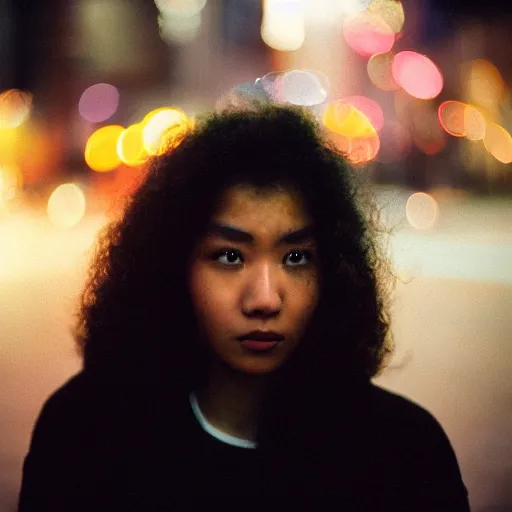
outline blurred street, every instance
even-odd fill
[[[435,415],[448,433],[459,459],[464,479],[468,487],[473,511],[512,511],[512,390],[510,379],[512,372],[511,316],[512,289],[512,200],[453,197],[439,200],[439,215],[437,225],[426,231],[413,230],[404,220],[404,207],[410,192],[397,188],[379,189],[380,203],[385,207],[384,216],[395,228],[390,247],[400,280],[396,289],[394,309],[394,329],[397,347],[391,366],[376,382],[416,400]],[[73,311],[89,257],[88,251],[105,219],[101,214],[88,214],[72,229],[56,229],[43,214],[21,210],[0,224],[0,439],[0,512],[15,510],[22,465],[35,419],[45,399],[81,367],[74,349],[72,335]]]

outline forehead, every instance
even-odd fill
[[[310,218],[300,194],[290,188],[285,187],[261,188],[249,185],[235,185],[227,189],[221,197],[218,208],[214,216],[215,220],[228,220],[232,223],[247,227],[270,227],[288,229],[292,227],[300,227],[311,222]]]

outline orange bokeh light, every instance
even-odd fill
[[[449,100],[444,102],[439,106],[438,113],[439,122],[445,131],[451,135],[458,137],[464,137],[465,133],[465,119],[464,121],[465,104],[459,101]]]
[[[490,154],[500,162],[507,164],[512,162],[512,136],[502,127],[495,124],[489,124],[487,127],[484,139],[483,138],[485,147]]]
[[[162,153],[168,148],[178,144],[189,129],[189,120],[185,113],[176,108],[161,108],[147,114],[142,123],[143,125],[142,138],[144,147],[149,155],[157,155]]]
[[[140,165],[144,163],[148,156],[147,152],[145,150],[142,137],[144,125],[141,122],[130,126],[121,133],[117,142],[117,153],[122,162],[132,167]]]
[[[86,144],[84,155],[86,162],[90,168],[96,171],[101,172],[109,171],[114,169],[120,165],[121,161],[117,151],[117,147],[118,139],[125,129],[121,126],[117,125],[108,125],[97,130],[90,136]]]
[[[440,125],[448,134],[458,137],[466,137],[470,140],[476,141],[484,138],[486,131],[486,122],[484,117],[480,111],[475,107],[455,100],[449,100],[444,102],[439,106],[438,113],[438,117]]]
[[[464,133],[467,139],[475,141],[480,140],[484,138],[486,131],[486,122],[484,117],[480,111],[475,107],[470,105],[466,105],[464,109]]]
[[[373,136],[350,138],[335,133],[331,133],[331,138],[338,150],[342,152],[350,163],[354,165],[361,165],[369,162],[375,159],[380,149],[380,139],[377,133],[374,133]]]
[[[471,63],[467,76],[466,74],[468,99],[476,104],[486,108],[495,108],[503,98],[505,90],[505,83],[499,71],[494,64],[484,59],[477,59]]]

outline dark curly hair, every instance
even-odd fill
[[[377,374],[390,351],[388,303],[390,276],[386,258],[381,250],[377,225],[363,207],[358,182],[344,157],[336,149],[310,114],[299,108],[262,105],[251,108],[213,113],[198,121],[179,143],[150,162],[144,179],[127,204],[120,220],[110,224],[100,237],[88,282],[83,293],[78,326],[80,348],[83,354],[84,369],[114,376],[120,386],[129,385],[139,389],[158,375],[158,386],[186,392],[196,388],[204,373],[205,354],[199,340],[187,284],[187,269],[190,256],[216,208],[221,195],[228,186],[244,183],[259,187],[287,186],[299,191],[314,222],[322,278],[320,302],[305,337],[288,363],[278,373],[279,393],[274,393],[272,411],[279,411],[279,401],[291,404],[298,391],[336,389],[348,378],[368,380]]]

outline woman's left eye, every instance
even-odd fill
[[[293,250],[288,253],[285,257],[283,263],[288,266],[302,266],[307,264],[311,262],[312,256],[311,252],[302,250]]]

